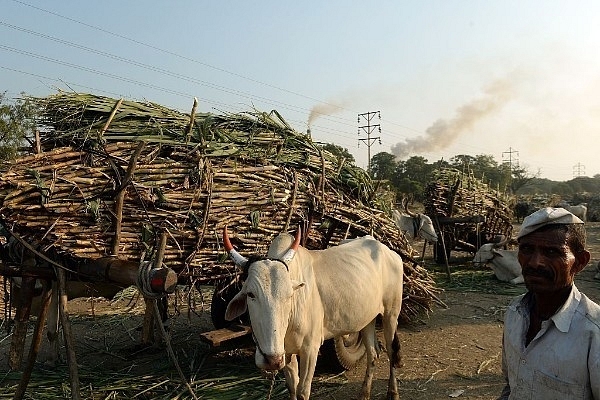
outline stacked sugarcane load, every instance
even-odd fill
[[[475,177],[471,171],[462,171],[451,168],[442,168],[435,171],[432,181],[427,185],[424,205],[425,211],[438,225],[445,235],[450,247],[456,245],[464,250],[476,251],[483,238],[493,241],[499,234],[510,239],[512,234],[513,209],[511,205],[513,201],[510,195],[492,187],[480,179]]]
[[[195,102],[190,113],[183,113],[153,103],[125,101],[88,94],[59,93],[48,97],[30,99],[39,111],[39,134],[38,149],[6,166],[0,179],[0,219],[5,228],[52,257],[62,260],[86,260],[114,256],[120,259],[138,262],[155,254],[159,236],[166,237],[163,262],[176,272],[180,283],[210,283],[230,279],[238,274],[222,245],[222,229],[227,225],[234,245],[240,252],[264,255],[272,238],[280,232],[294,232],[299,225],[303,228],[305,248],[318,249],[337,244],[343,239],[371,234],[404,257],[406,276],[405,290],[408,298],[404,312],[406,318],[431,309],[437,290],[427,272],[412,260],[413,251],[407,239],[399,232],[384,205],[378,204],[373,183],[362,169],[322,149],[307,136],[290,128],[278,113],[253,112],[221,115],[197,112]]]

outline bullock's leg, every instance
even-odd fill
[[[361,336],[366,349],[367,361],[367,366],[362,388],[361,400],[369,400],[372,386],[375,363],[378,356],[376,348],[375,324],[376,320],[375,319],[361,330]]]
[[[383,320],[385,343],[390,365],[389,372],[387,399],[390,400],[399,400],[399,396],[396,378],[395,375],[395,368],[399,368],[401,365],[401,346],[397,330],[398,321],[397,321],[399,310],[398,312],[384,313]]]
[[[311,386],[315,370],[319,347],[320,343],[319,342],[316,348],[310,348],[303,354],[299,354],[299,371],[298,400],[308,400],[310,396]]]
[[[294,353],[290,355],[286,354],[286,363],[284,369],[283,369],[285,377],[286,383],[290,396],[290,400],[296,400],[296,396],[298,385],[299,380],[298,371],[298,362],[297,357]]]

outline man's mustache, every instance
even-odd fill
[[[552,271],[543,269],[535,268],[523,268],[522,271],[523,275],[526,276],[539,277],[543,278],[550,279],[550,280],[554,278],[554,275]]]

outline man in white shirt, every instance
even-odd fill
[[[590,253],[585,249],[586,235],[583,221],[564,209],[548,207],[537,211],[525,218],[517,239],[519,244],[518,257],[528,292],[514,300],[506,311],[504,328],[502,369],[507,383],[498,400],[557,400],[587,399],[600,400],[600,306],[581,293],[574,284],[574,278],[590,261]]]

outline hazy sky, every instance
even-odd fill
[[[600,175],[600,95],[600,1],[507,0],[319,1],[162,1],[0,0],[0,91],[16,98],[21,92],[42,97],[65,89],[137,100],[145,99],[189,113],[196,96],[200,111],[233,112],[276,109],[299,132],[310,127],[313,140],[345,146],[355,157],[359,166],[366,167],[367,157],[365,119],[358,120],[359,114],[380,110],[381,118],[372,120],[382,128],[370,137],[381,137],[370,146],[371,156],[384,150],[404,159],[417,154],[430,162],[460,154],[490,154],[499,162],[511,160],[546,178],[564,181],[579,175]]]

